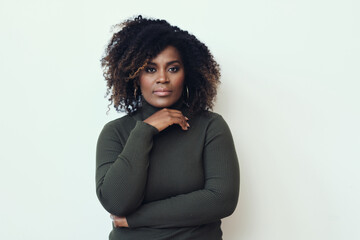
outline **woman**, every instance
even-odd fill
[[[139,17],[127,20],[120,24],[121,30],[115,33],[109,43],[102,61],[110,102],[118,111],[125,110],[127,115],[109,122],[104,127],[98,139],[96,157],[96,177],[97,195],[102,205],[113,217],[113,229],[109,236],[111,240],[122,239],[198,239],[215,240],[222,239],[221,219],[232,214],[237,204],[239,189],[239,167],[231,133],[226,123],[220,115],[209,111],[212,107],[220,77],[219,67],[207,47],[192,35],[162,20],[147,19]]]

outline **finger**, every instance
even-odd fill
[[[185,116],[181,115],[182,116],[179,116],[180,123],[183,128],[187,130],[190,126],[188,122],[186,121],[188,120]]]
[[[113,222],[116,227],[120,227],[121,226],[121,222],[120,219],[117,219],[113,221]]]
[[[163,109],[166,114],[168,114],[173,117],[183,117],[186,121],[189,120],[186,116],[184,116],[182,112],[178,110],[174,109]]]
[[[190,126],[187,122],[184,117],[176,117],[178,118],[174,118],[174,123],[180,125],[180,127],[184,130],[188,130],[189,125]]]
[[[182,112],[178,110],[168,109],[170,110],[165,113],[172,115],[170,116],[179,116],[184,117],[185,120],[190,120],[185,116],[184,116]]]
[[[181,114],[181,111],[176,109],[175,109],[166,108],[162,109],[162,111],[173,112],[180,112]]]
[[[167,112],[170,116],[183,117],[185,118],[183,114],[181,113],[183,112],[177,111],[169,111],[171,112]]]
[[[187,120],[187,118],[180,112],[170,112],[166,114],[168,114],[168,118],[169,116],[172,120],[172,118],[176,118],[181,119],[181,120],[186,122]]]
[[[172,116],[177,117],[181,117],[185,119],[185,120],[189,120],[188,119],[186,116],[185,117],[181,111],[176,111],[172,112],[168,112],[168,114],[170,114]]]
[[[183,115],[181,111],[174,109],[168,109],[164,108],[151,116],[145,120],[143,121],[155,127],[160,131],[174,124],[178,124],[183,130],[187,130],[189,126],[187,122],[188,118],[187,118]]]

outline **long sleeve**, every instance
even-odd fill
[[[150,125],[141,121],[137,121],[134,127],[131,131],[128,136],[123,136],[126,131],[122,131],[118,129],[122,125],[117,125],[112,122],[105,125],[100,134],[97,142],[96,157],[96,190],[98,198],[105,209],[111,213],[120,216],[124,216],[132,212],[139,207],[143,200],[144,196],[144,191],[147,179],[147,171],[149,164],[149,152],[151,151],[153,143],[153,137],[159,130]],[[134,121],[125,124],[134,124]]]
[[[159,228],[178,227],[183,227],[200,225],[216,221],[232,214],[237,204],[239,191],[239,167],[236,152],[230,130],[226,123],[220,115],[216,115],[209,124],[206,133],[206,138],[203,153],[203,157],[205,180],[204,188],[199,190],[161,200],[150,202],[142,205],[134,212],[126,217],[129,224],[130,228],[145,227]]]

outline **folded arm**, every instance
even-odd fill
[[[178,195],[170,198],[152,202],[141,205],[136,211],[131,214],[126,216],[130,228],[143,227],[163,228],[172,227],[182,227],[199,225],[209,223],[231,215],[237,205],[239,190],[239,169],[237,157],[231,133],[226,123],[221,116],[217,116],[210,124],[207,131],[206,142],[204,148],[203,155],[205,179],[205,184],[203,189],[185,194]]]
[[[113,124],[109,124],[105,125],[98,138],[96,154],[96,190],[98,198],[105,209],[112,214],[119,216],[124,216],[132,212],[139,207],[143,199],[145,187],[147,179],[147,171],[149,163],[149,152],[151,151],[153,142],[153,135],[158,132],[156,128],[144,122],[138,121],[135,125],[126,141],[122,143],[119,133],[116,129]]]

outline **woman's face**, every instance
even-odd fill
[[[140,78],[139,76],[141,92],[144,98],[149,104],[155,107],[162,108],[169,107],[178,101],[182,95],[185,76],[185,72],[179,51],[174,46],[168,46],[154,58],[150,60],[147,66],[140,72]]]

